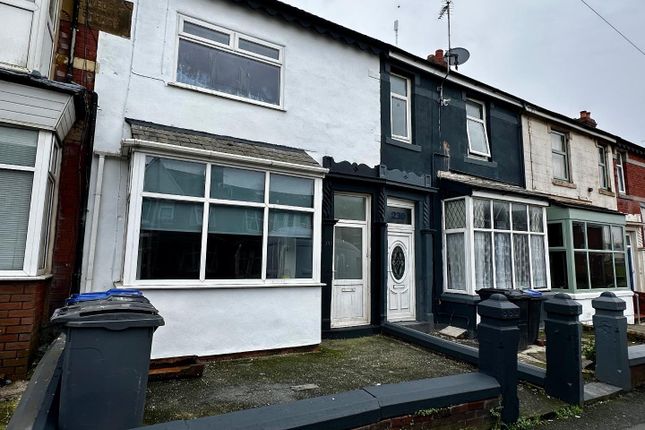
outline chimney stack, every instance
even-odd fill
[[[594,128],[597,126],[597,122],[591,117],[591,112],[584,110],[580,112],[580,117],[576,120],[583,124]]]
[[[434,54],[432,54],[428,55],[427,60],[434,63],[442,66],[446,66],[446,61],[444,55],[444,51],[441,49],[437,49]]]

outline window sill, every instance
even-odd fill
[[[598,190],[599,194],[605,195],[606,196],[615,197],[616,195],[615,193],[610,190],[608,190],[603,188],[599,188]]]
[[[449,290],[442,293],[440,299],[443,301],[463,303],[468,303],[468,304],[480,302],[480,298],[478,294],[473,295],[467,291],[457,290]]]
[[[267,108],[272,109],[279,111],[286,112],[286,109],[282,106],[278,106],[263,102],[250,99],[221,92],[207,89],[191,85],[178,82],[168,82],[167,84],[168,86],[180,88],[194,91],[206,94],[212,95],[237,101]]]
[[[54,275],[48,274],[47,275],[27,276],[20,276],[18,275],[14,276],[10,275],[6,275],[0,276],[0,283],[7,281],[26,281],[24,282],[35,281],[46,280],[50,279]],[[1,283],[0,288],[1,290]]]
[[[565,180],[557,179],[553,178],[555,179],[552,179],[552,184],[558,186],[564,187],[572,189],[577,189],[577,185],[571,182]]]
[[[197,281],[180,281],[176,282],[162,280],[157,282],[153,281],[146,281],[145,283],[135,282],[125,284],[123,283],[114,283],[115,288],[132,288],[144,290],[168,290],[211,289],[237,289],[260,288],[287,288],[310,287],[323,287],[327,284],[303,280],[301,283],[290,279],[289,282],[279,283],[275,282],[269,283],[256,282],[234,283],[209,283],[207,282],[201,283]]]
[[[497,162],[483,158],[484,157],[478,157],[470,155],[468,155],[464,157],[464,162],[477,165],[493,168],[497,168]]]
[[[385,142],[388,144],[405,149],[417,152],[421,152],[421,146],[411,143],[409,143],[391,138],[390,137],[386,137]]]

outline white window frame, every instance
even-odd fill
[[[189,288],[225,288],[248,287],[310,286],[320,286],[320,260],[322,213],[322,176],[317,173],[308,174],[275,168],[265,169],[251,166],[241,162],[223,161],[177,155],[154,151],[137,152],[132,153],[131,170],[131,183],[123,276],[123,285],[139,288],[168,288],[172,289]],[[144,197],[177,201],[204,203],[199,279],[162,279],[144,280],[136,279],[141,221],[142,202]],[[208,212],[207,207],[212,204],[227,205],[264,208],[263,232],[262,269],[260,279],[205,279],[206,245],[208,226]],[[312,214],[312,278],[270,279],[266,278],[268,228],[269,209],[285,210]],[[206,164],[204,197],[194,197],[156,193],[143,191],[146,156],[159,157]],[[210,197],[210,174],[213,165],[265,172],[265,202],[257,202],[217,199]],[[269,177],[271,173],[314,180],[313,207],[309,208],[274,204],[269,203]]]
[[[469,153],[475,155],[482,157],[489,158],[491,157],[490,145],[486,123],[487,113],[486,107],[484,103],[480,101],[468,98],[465,103],[472,103],[481,106],[482,118],[478,118],[469,116],[466,108],[466,130],[468,141],[469,149]],[[478,151],[472,149],[471,140],[468,127],[468,121],[473,121],[479,123],[483,125],[484,133],[487,151],[486,153]]]
[[[602,168],[603,176],[600,176],[600,170],[599,173],[599,188],[605,190],[611,190],[611,182],[609,176],[608,168],[607,151],[607,147],[602,145],[597,145],[598,150],[602,150],[602,158],[598,152],[599,157],[597,162],[599,169]],[[604,187],[602,183],[604,178],[605,185]]]
[[[411,79],[395,73],[390,73],[390,76],[394,76],[405,81],[406,85],[406,92],[407,96],[403,96],[394,92],[390,88],[390,133],[392,139],[407,143],[412,143],[411,111]],[[408,136],[407,137],[394,134],[393,129],[393,114],[392,97],[405,102],[406,106],[406,128]]]
[[[562,137],[564,144],[564,151],[554,150],[551,143],[551,153],[563,156],[565,165],[565,178],[556,177],[552,166],[552,174],[553,179],[562,181],[571,182],[572,180],[571,175],[569,149],[569,139],[566,133],[551,129],[549,132],[549,134],[557,135]]]
[[[619,193],[626,194],[626,186],[624,170],[624,166],[626,155],[624,152],[616,151],[616,167],[617,185],[617,189]]]
[[[474,191],[471,196],[464,196],[442,200],[442,247],[443,269],[443,292],[470,295],[477,295],[476,289],[474,236],[476,231],[490,232],[492,251],[491,256],[493,288],[496,288],[495,247],[494,233],[510,233],[511,255],[511,273],[512,289],[516,289],[514,251],[514,235],[528,235],[529,282],[530,288],[534,288],[533,283],[533,271],[531,241],[531,236],[542,236],[544,249],[546,288],[540,288],[536,290],[547,291],[551,289],[549,270],[548,240],[546,211],[547,203],[531,199],[503,196],[487,192]],[[461,233],[465,234],[464,242],[465,246],[465,251],[466,290],[448,289],[447,268],[447,258],[446,235],[452,233]],[[509,230],[494,229],[493,204],[490,204],[491,228],[486,229],[474,226],[473,199],[482,199],[492,201],[505,202],[509,203]],[[445,229],[445,202],[451,201],[465,199],[466,222],[465,228],[455,229]],[[513,230],[512,203],[527,205],[527,231]],[[530,227],[530,206],[537,207],[542,207],[542,232],[531,232]]]
[[[56,179],[52,197],[51,207],[52,215],[50,219],[50,225],[43,225],[44,214],[46,201],[46,191],[48,179],[50,175],[51,156],[54,146],[58,146],[54,133],[46,131],[39,131],[38,136],[36,156],[34,166],[23,166],[0,163],[0,169],[33,172],[33,178],[24,258],[22,270],[0,270],[0,279],[23,278],[33,278],[48,274],[51,267],[51,257],[53,230],[52,225],[55,225],[58,189],[58,177]],[[39,268],[42,232],[45,228],[50,230],[47,240],[47,254],[44,267]],[[60,169],[60,155],[56,161],[55,171],[57,176]]]
[[[171,85],[235,100],[271,108],[280,110],[284,110],[284,46],[253,36],[213,24],[185,15],[179,14],[177,22],[176,45],[174,52],[174,67]],[[280,71],[280,100],[278,105],[231,94],[224,92],[185,83],[178,81],[177,74],[179,51],[179,41],[182,39],[197,43],[210,48],[216,49],[279,67]],[[229,43],[225,44],[184,32],[183,28],[184,22],[190,23],[229,35]],[[240,38],[274,49],[279,51],[279,59],[275,59],[241,49],[238,47]]]

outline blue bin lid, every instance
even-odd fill
[[[92,292],[72,295],[66,300],[65,304],[69,306],[74,304],[83,302],[108,299],[115,296],[124,297],[139,297],[143,296],[142,292],[138,289],[124,288],[113,288],[106,291],[100,292]]]
[[[541,292],[536,290],[530,289],[525,289],[527,290],[523,290],[524,294],[528,295],[532,297],[540,297],[544,294]]]

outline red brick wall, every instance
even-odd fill
[[[30,360],[38,344],[39,327],[42,319],[44,297],[49,281],[0,281],[0,377],[11,380],[22,379],[26,377]]]
[[[624,165],[627,198],[618,197],[617,202],[619,211],[624,213],[637,214],[641,214],[641,203],[645,203],[645,157],[629,151],[628,156],[629,160]],[[635,164],[633,161],[641,164]]]

